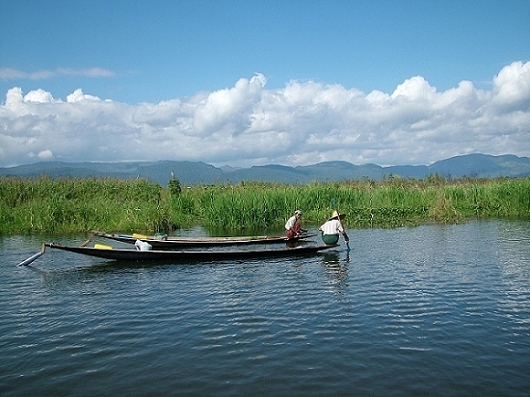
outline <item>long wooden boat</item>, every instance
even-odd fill
[[[286,246],[278,249],[255,250],[151,250],[118,249],[108,246],[97,244],[93,247],[81,246],[68,246],[55,243],[44,243],[43,251],[45,247],[111,260],[122,261],[151,262],[156,261],[176,261],[180,262],[187,261],[210,261],[242,259],[267,258],[297,256],[306,256],[315,254],[320,251],[326,250],[339,245],[314,245],[306,244],[293,247]]]
[[[149,243],[153,249],[178,249],[188,247],[207,247],[218,246],[241,245],[266,244],[283,243],[303,240],[317,235],[315,234],[305,233],[296,238],[290,239],[283,235],[279,235],[269,236],[265,235],[261,236],[221,237],[195,237],[165,236],[151,236],[136,234],[129,235],[127,234],[110,234],[105,232],[94,230],[91,235],[129,244],[135,244],[136,240],[140,240]]]

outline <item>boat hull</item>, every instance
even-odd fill
[[[143,251],[130,249],[126,249],[83,247],[66,246],[55,243],[45,243],[46,247],[109,260],[122,261],[151,262],[158,261],[158,262],[169,261],[183,262],[196,261],[214,261],[240,259],[269,258],[279,257],[302,256],[314,255],[319,252],[338,246],[339,245],[302,245],[295,247],[287,247],[279,249],[259,250],[167,250],[149,250]]]

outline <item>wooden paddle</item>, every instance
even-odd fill
[[[46,245],[42,244],[41,251],[37,253],[26,259],[17,265],[18,266],[27,266],[29,265],[38,258],[45,253],[45,246]]]

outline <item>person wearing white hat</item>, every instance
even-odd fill
[[[326,245],[333,245],[337,244],[339,239],[339,235],[342,234],[346,243],[349,244],[349,239],[342,225],[341,219],[343,219],[345,215],[334,211],[332,215],[319,229],[321,233],[323,241]]]
[[[300,232],[302,231],[301,227],[300,218],[302,215],[302,211],[301,211],[297,209],[294,213],[294,215],[290,217],[287,221],[285,225],[285,229],[286,231],[285,233],[287,238],[291,239],[300,236]]]

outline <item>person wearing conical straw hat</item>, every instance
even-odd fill
[[[294,213],[287,221],[285,225],[285,233],[287,238],[290,239],[297,237],[299,237],[301,232],[302,232],[300,220],[302,213],[303,212],[297,209]]]
[[[339,239],[339,235],[342,234],[346,243],[349,244],[349,239],[342,225],[341,219],[343,219],[345,215],[340,213],[335,210],[330,218],[319,228],[323,241],[327,245],[333,245],[337,244]]]

